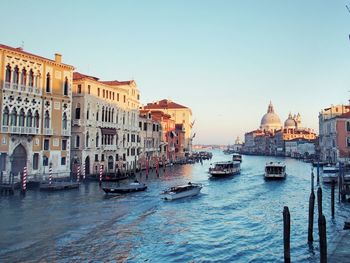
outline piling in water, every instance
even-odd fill
[[[311,243],[313,242],[313,230],[314,214],[315,196],[313,189],[310,195],[309,202],[309,210],[308,227],[308,242]]]
[[[334,204],[335,206],[334,202],[335,204],[335,181],[332,181],[331,190],[331,213],[333,220],[335,216],[335,209]]]
[[[324,215],[323,214],[319,220],[319,228],[320,226],[319,233],[320,251],[320,262],[322,263],[326,263],[327,261],[327,247],[326,228],[326,220]]]
[[[284,261],[285,263],[289,263],[291,262],[290,251],[290,215],[289,208],[286,206],[285,205],[283,212],[283,227],[284,233],[283,231],[284,243]]]

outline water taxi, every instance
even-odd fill
[[[235,152],[232,156],[232,161],[233,161],[236,162],[234,161],[242,162],[242,156],[240,154],[236,153]]]
[[[323,166],[322,173],[322,179],[323,183],[328,183],[337,182],[338,180],[339,171],[339,167],[335,166],[327,165],[325,166]]]
[[[189,182],[188,184],[172,187],[166,190],[162,193],[164,201],[165,200],[174,200],[186,197],[194,196],[198,194],[202,188],[202,186],[201,184],[193,183]]]
[[[137,181],[124,185],[118,186],[104,187],[102,188],[105,193],[108,194],[117,194],[128,193],[132,192],[143,191],[147,189],[147,187],[144,183],[140,183]]]
[[[214,177],[223,177],[240,173],[240,162],[227,161],[225,162],[220,162],[214,163],[214,167],[209,168],[209,173]]]
[[[286,176],[286,166],[284,163],[280,162],[267,162],[265,166],[265,178],[268,179],[284,179]]]

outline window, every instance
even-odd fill
[[[17,112],[16,108],[13,108],[11,112],[10,121],[11,126],[17,126]]]
[[[80,94],[81,94],[82,89],[81,88],[81,84],[78,84],[77,89],[77,93]]]
[[[44,142],[44,150],[49,150],[49,139],[45,139]]]
[[[33,119],[32,112],[30,109],[27,114],[26,121],[26,126],[28,127],[32,127],[33,125]]]
[[[66,165],[66,157],[61,157],[61,165]]]
[[[95,162],[98,162],[98,154],[95,154]]]
[[[103,88],[103,98],[105,98],[105,90]]]
[[[50,128],[50,116],[48,111],[45,112],[44,123],[44,128]]]
[[[155,125],[154,123],[152,128],[154,128],[151,130],[156,131]]]
[[[46,78],[46,92],[51,92],[51,88],[50,84],[51,80],[50,73],[47,73]]]
[[[126,102],[126,95],[124,95],[123,100],[125,104]]]
[[[7,106],[6,106],[4,110],[3,115],[2,125],[7,126],[8,126],[9,120],[9,110]]]
[[[115,93],[113,91],[112,95],[112,99],[115,100]]]
[[[147,123],[144,123],[144,131],[147,131]]]
[[[139,128],[142,129],[142,122],[139,122]]]
[[[19,82],[19,69],[17,66],[14,68],[13,77],[13,83],[18,84]]]
[[[78,135],[76,135],[75,146],[77,148],[81,147],[80,146],[80,136]]]
[[[99,147],[99,134],[97,131],[96,136],[96,147]]]
[[[43,156],[43,166],[48,166],[48,157],[47,156]]]
[[[7,154],[5,153],[1,153],[0,158],[0,171],[5,171],[6,169],[6,160]]]
[[[7,82],[11,82],[11,66],[8,64],[6,67],[5,81]]]
[[[39,114],[37,110],[34,117],[34,127],[39,128]]]
[[[75,119],[80,119],[80,105],[78,102],[75,112]]]
[[[88,106],[86,115],[86,119],[89,120],[89,108],[90,108],[88,104]]]
[[[34,74],[32,70],[32,68],[29,72],[28,85],[28,86],[33,87],[34,85]]]
[[[101,161],[104,161],[104,154],[101,154]]]
[[[62,126],[63,130],[67,130],[67,115],[65,112],[63,115],[62,122]]]
[[[98,93],[98,98],[100,95],[100,88],[97,89]]]
[[[346,131],[350,132],[350,122],[346,122]]]
[[[69,78],[65,77],[64,86],[64,95],[66,95],[67,97],[68,93],[68,79]]]
[[[62,150],[67,150],[67,141],[68,140],[64,139],[62,141]]]
[[[88,94],[92,93],[91,92],[91,87],[92,86],[88,85]]]
[[[104,111],[104,107],[102,107],[102,122],[104,122],[104,114],[105,116]]]
[[[87,131],[86,138],[86,147],[89,147],[89,134]]]
[[[34,153],[33,158],[33,170],[37,170],[38,169],[39,161],[39,155],[38,153]]]
[[[24,110],[22,109],[20,110],[19,121],[19,125],[20,127],[24,127],[25,115]]]
[[[119,93],[117,93],[117,101],[119,101]]]
[[[99,108],[97,108],[96,113],[96,121],[99,121]]]
[[[21,74],[21,85],[25,86],[26,84],[26,79],[27,77],[26,70],[27,69],[23,68]]]
[[[140,100],[140,95],[138,93],[137,98],[137,100]]]

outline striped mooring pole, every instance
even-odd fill
[[[23,169],[23,173],[22,184],[22,190],[21,192],[24,196],[26,192],[27,176],[27,168],[26,165]]]
[[[99,183],[101,186],[102,182],[102,178],[103,170],[103,166],[104,165],[100,164],[99,175]]]
[[[82,170],[83,180],[85,180],[85,162],[82,167]]]
[[[50,166],[49,169],[49,183],[51,186],[52,182],[52,166]]]
[[[80,165],[78,165],[77,168],[77,182],[81,181],[80,180]]]

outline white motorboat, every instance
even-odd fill
[[[214,167],[209,168],[209,173],[214,177],[223,177],[240,173],[240,162],[226,161],[228,162],[220,162],[214,163]]]
[[[164,201],[165,200],[174,200],[186,197],[194,196],[198,194],[202,188],[202,185],[200,184],[192,183],[190,182],[188,183],[189,184],[172,187],[168,189],[162,193]]]
[[[268,179],[284,179],[286,176],[286,166],[284,163],[280,162],[267,162],[265,166],[265,178]]]
[[[323,183],[328,183],[337,182],[338,180],[339,171],[339,167],[335,166],[327,165],[328,166],[323,166],[322,175],[322,179]]]
[[[147,187],[144,183],[140,183],[137,181],[124,185],[113,187],[114,186],[108,187],[103,187],[103,191],[107,194],[113,194],[128,193],[132,192],[143,191],[147,189]]]

